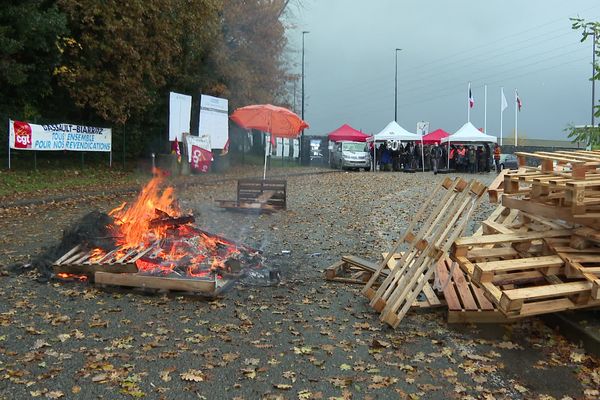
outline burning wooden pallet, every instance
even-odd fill
[[[149,246],[145,248],[127,249],[120,247],[102,255],[96,250],[85,249],[83,245],[77,245],[53,264],[53,270],[56,275],[61,274],[85,275],[92,279],[96,272],[108,272],[117,274],[124,273],[133,273],[138,272],[136,261],[154,249],[155,245]]]
[[[72,276],[84,276],[98,284],[189,292],[211,296],[215,296],[243,276],[245,271],[263,267],[263,258],[260,251],[205,231],[194,225],[194,215],[182,213],[174,196],[173,187],[161,188],[162,177],[158,174],[143,188],[135,202],[130,205],[124,203],[107,214],[101,214],[97,222],[103,228],[91,227],[93,232],[103,232],[99,237],[91,237],[85,240],[80,236],[81,244],[73,248],[53,264],[54,273],[60,278]],[[95,243],[100,247],[90,248],[84,243]]]

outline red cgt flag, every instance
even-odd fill
[[[193,144],[192,149],[192,159],[191,168],[199,172],[208,172],[208,171],[213,160],[212,153],[211,151],[207,150]]]

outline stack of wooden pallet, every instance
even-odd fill
[[[445,257],[451,245],[462,233],[486,191],[486,187],[475,180],[468,182],[457,177],[454,181],[447,178],[431,194],[414,217],[396,245],[385,256],[379,264],[361,261],[355,257],[345,257],[326,271],[326,279],[355,283],[367,281],[361,292],[370,300],[370,305],[381,314],[381,320],[396,328],[409,309],[420,303],[430,307],[441,304],[431,285],[440,260]],[[351,274],[348,278],[341,277],[344,272]]]
[[[456,239],[449,255],[508,319],[600,305],[600,169],[600,152],[574,151],[570,152],[554,152],[519,153],[519,170],[506,172],[503,177],[502,192],[496,194],[502,203],[473,236]],[[536,158],[541,164],[541,168],[527,167],[526,158]]]

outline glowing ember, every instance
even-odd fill
[[[57,277],[64,280],[75,280],[84,282],[88,280],[88,277],[84,275],[79,275],[67,273],[60,273],[56,275],[58,276]]]

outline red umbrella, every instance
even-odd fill
[[[262,105],[252,105],[236,109],[230,117],[235,122],[240,126],[247,129],[255,129],[270,133],[272,136],[286,138],[296,138],[302,130],[310,126],[296,114],[285,108],[276,106],[269,104]],[[265,147],[265,163],[263,179],[266,177],[266,158],[267,150]]]
[[[268,104],[263,105],[252,105],[236,109],[230,118],[240,126],[247,129],[256,129],[270,133],[277,137],[292,138],[296,138],[302,130],[310,126],[297,115],[288,109]]]

